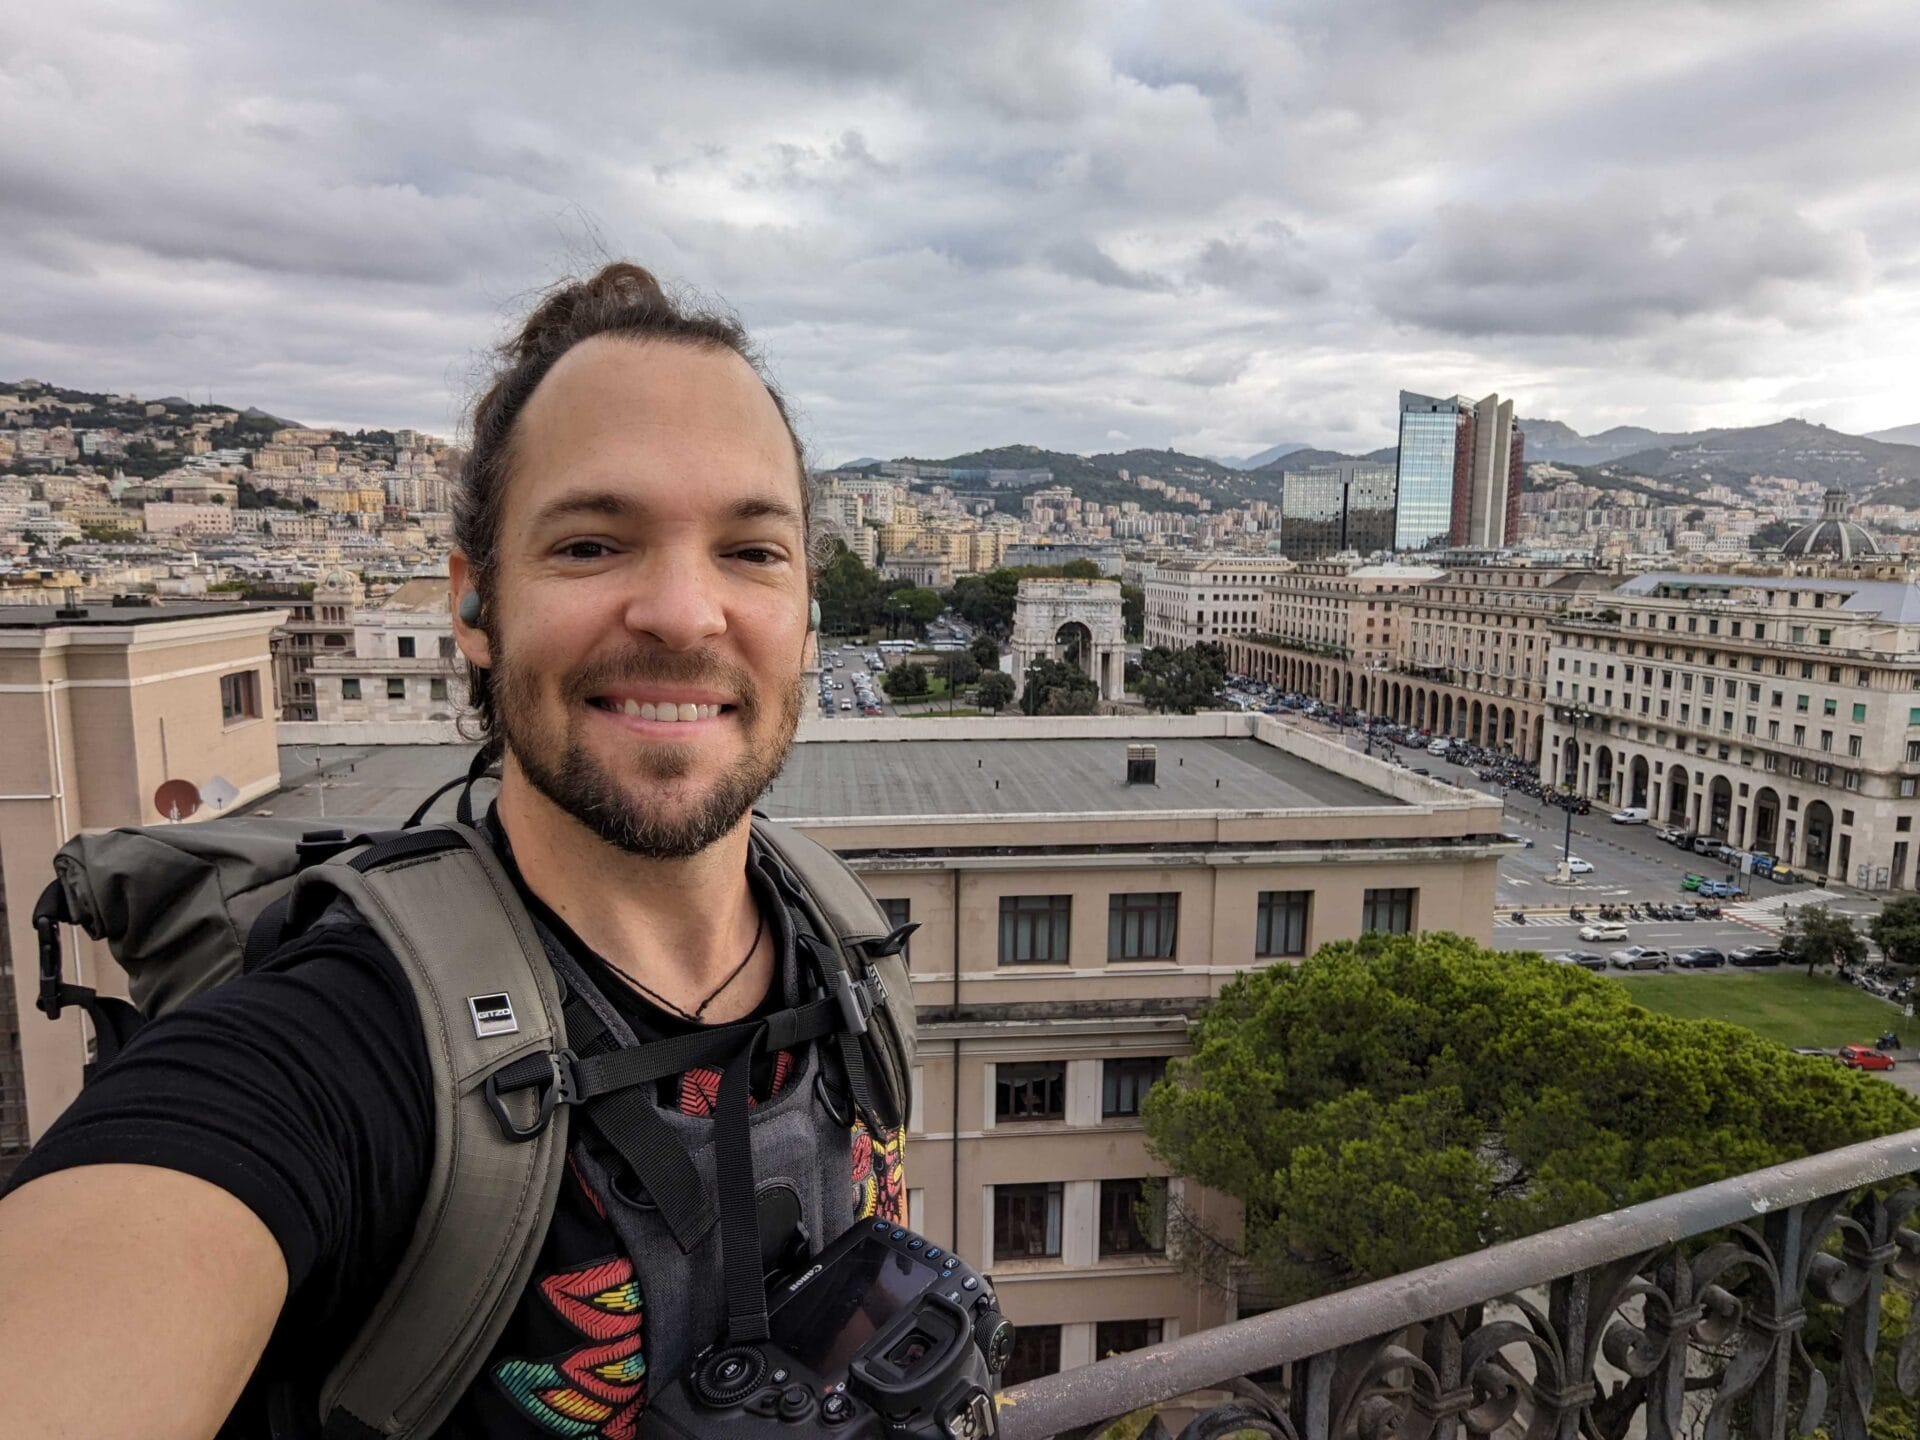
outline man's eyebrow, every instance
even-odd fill
[[[598,515],[618,519],[643,520],[649,509],[640,498],[628,493],[612,491],[594,491],[562,496],[541,507],[532,518],[532,526],[540,527],[577,515]],[[773,519],[787,522],[798,528],[804,524],[799,508],[784,500],[765,496],[748,496],[736,501],[725,510],[724,517],[731,520]]]

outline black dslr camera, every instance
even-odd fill
[[[1013,1330],[1000,1313],[990,1283],[968,1266],[911,1232],[883,1221],[858,1223],[825,1249],[797,1278],[777,1280],[769,1293],[769,1339],[757,1344],[715,1344],[699,1354],[687,1374],[665,1386],[648,1401],[639,1429],[642,1440],[765,1433],[884,1440],[984,1440],[998,1433],[991,1394],[1010,1353]]]

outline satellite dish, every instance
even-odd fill
[[[171,779],[162,783],[154,794],[154,806],[161,816],[176,823],[192,816],[202,804],[201,792],[190,782],[178,779]]]
[[[216,775],[209,779],[200,791],[201,798],[216,809],[223,809],[237,799],[240,792],[234,785],[223,777]]]

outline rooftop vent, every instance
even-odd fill
[[[63,587],[65,605],[55,610],[55,619],[71,619],[86,618],[88,611],[78,605],[79,593],[78,587]]]
[[[1157,762],[1157,746],[1153,744],[1129,744],[1126,753],[1126,784],[1131,785],[1139,784],[1150,785],[1156,784]]]

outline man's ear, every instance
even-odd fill
[[[478,597],[477,572],[463,552],[456,548],[449,557],[449,592],[455,642],[461,653],[469,662],[482,668],[492,668],[490,635],[484,626],[490,622],[482,605],[476,614],[474,601],[469,596]]]

